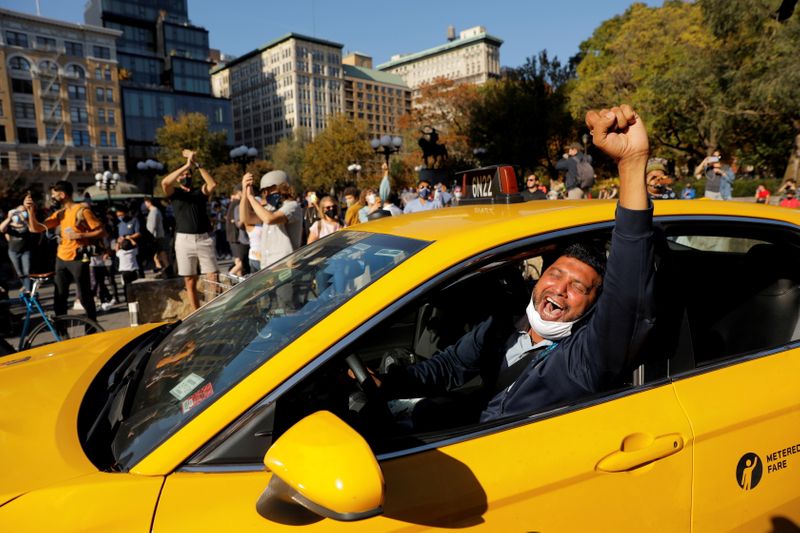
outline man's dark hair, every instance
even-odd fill
[[[569,148],[577,150],[579,152],[583,152],[583,147],[580,143],[574,142],[570,144]]]
[[[359,190],[357,188],[353,187],[348,187],[344,189],[343,194],[345,196],[353,196],[354,198],[358,198],[360,194]]]
[[[71,200],[73,193],[73,186],[71,182],[64,180],[60,180],[55,183],[52,188],[53,191],[62,192],[66,194]]]
[[[570,257],[578,260],[590,266],[604,279],[607,260],[605,253],[592,244],[579,242],[570,245],[565,248],[561,256]]]

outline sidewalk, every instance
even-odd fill
[[[123,299],[107,311],[97,310],[97,321],[104,330],[108,331],[116,329],[130,327],[130,319],[127,302],[126,304],[120,290],[120,295]],[[15,289],[9,292],[11,302],[9,308],[10,312],[13,317],[15,335],[5,337],[6,341],[16,349],[18,345],[21,325],[25,315],[25,307],[18,297],[19,290]],[[54,286],[51,280],[44,284],[36,294],[46,313],[52,313],[53,305]],[[74,282],[71,287],[71,293],[68,303],[69,315],[85,315],[84,311],[77,311],[72,308],[76,299]],[[220,272],[227,272],[233,263],[229,260],[219,260]],[[37,314],[32,319],[32,327],[42,321]],[[119,289],[123,286],[121,276],[117,274],[116,279]],[[146,272],[145,280],[153,277],[153,272]]]

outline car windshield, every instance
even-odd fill
[[[126,399],[127,411],[112,441],[112,450],[118,466],[129,468],[204,408],[295,339],[377,279],[425,246],[428,242],[392,236],[348,231],[339,232],[295,252],[222,295],[185,320],[154,349],[146,364],[131,399]]]

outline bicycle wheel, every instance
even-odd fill
[[[66,340],[104,331],[102,327],[96,322],[85,317],[68,315],[52,317],[50,321],[62,340]],[[52,343],[58,341],[48,327],[46,323],[42,322],[35,327],[29,334],[26,339],[24,345],[24,349],[28,349]]]

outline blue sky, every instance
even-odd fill
[[[275,38],[292,31],[344,44],[343,52],[358,51],[372,56],[376,65],[386,61],[394,54],[415,52],[445,43],[447,26],[454,25],[457,31],[481,24],[491,34],[504,40],[500,53],[502,65],[514,67],[522,65],[526,58],[544,49],[564,62],[578,51],[579,44],[588,37],[601,22],[623,12],[633,1],[624,0],[408,0],[397,2],[349,0],[189,0],[189,15],[192,22],[209,29],[211,46],[230,54],[241,55]],[[85,0],[39,0],[42,16],[82,24]],[[0,0],[3,8],[35,14],[35,0]],[[661,1],[647,0],[649,5],[660,5]]]

